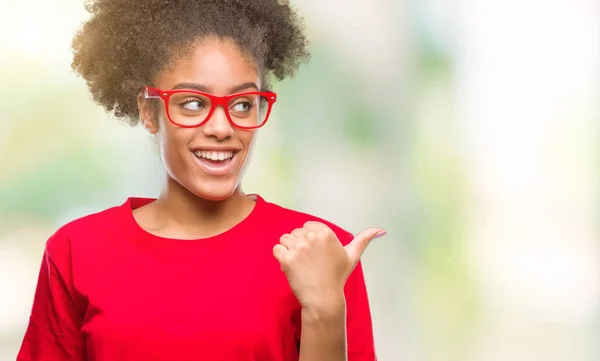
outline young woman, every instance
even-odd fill
[[[60,228],[47,242],[30,320],[17,360],[29,361],[136,361],[169,360],[270,361],[375,361],[375,355],[369,306],[359,257],[372,239],[385,233],[381,228],[369,228],[355,236],[324,220],[275,205],[257,195],[245,195],[239,186],[252,150],[257,130],[266,124],[277,95],[268,90],[270,77],[281,79],[293,74],[301,62],[309,59],[300,19],[287,2],[268,0],[101,0],[89,5],[92,15],[75,38],[73,68],[85,79],[96,102],[131,124],[140,123],[157,138],[165,171],[164,187],[156,199],[130,198],[121,205],[78,219]]]

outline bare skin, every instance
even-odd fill
[[[282,236],[279,243],[273,247],[274,256],[280,263],[292,290],[302,306],[302,326],[300,356],[300,361],[310,361],[327,360],[338,361],[347,360],[344,286],[348,277],[357,264],[362,254],[373,239],[384,235],[385,231],[379,228],[368,228],[358,234],[345,248],[330,228],[319,222],[307,222],[304,226]]]
[[[158,137],[161,157],[166,171],[165,184],[157,201],[135,210],[133,215],[141,227],[158,236],[181,239],[198,239],[217,235],[235,226],[252,211],[256,201],[243,193],[239,186],[250,157],[256,136],[256,130],[242,130],[231,126],[222,108],[217,108],[207,123],[197,128],[180,128],[168,121],[164,106],[158,116],[140,95],[138,102],[142,121],[147,130]],[[291,287],[302,307],[302,329],[300,355],[300,361],[343,361],[347,359],[346,346],[344,284],[370,241],[384,230],[373,228],[362,231],[348,246],[343,247],[332,230],[322,223],[309,222],[303,227],[283,236],[273,250],[273,255],[279,261]],[[233,92],[260,90],[261,84],[257,66],[240,52],[234,43],[228,40],[210,38],[197,43],[190,56],[175,60],[170,69],[155,79],[154,86],[161,89],[172,89],[181,83],[199,84],[215,95],[227,95]],[[235,150],[233,169],[226,175],[211,175],[198,166],[193,149],[214,147]],[[240,90],[241,84],[256,84]]]
[[[183,239],[195,239],[213,236],[233,227],[249,214],[254,206],[254,200],[245,195],[239,186],[246,166],[249,160],[257,130],[242,130],[231,126],[222,108],[218,108],[206,124],[197,128],[182,128],[170,123],[163,106],[157,118],[151,108],[139,97],[140,116],[148,132],[158,135],[161,157],[166,170],[166,182],[157,201],[136,210],[134,215],[140,226],[160,236]],[[153,84],[159,89],[171,89],[181,83],[194,83],[206,86],[214,95],[226,95],[231,93],[231,89],[241,84],[254,83],[260,88],[260,77],[254,64],[241,54],[233,42],[212,39],[198,43],[194,52],[190,56],[176,60],[169,71],[159,75]],[[192,149],[209,147],[230,148],[238,151],[232,161],[236,163],[232,171],[227,176],[211,176],[197,166]],[[248,87],[247,91],[259,89]]]

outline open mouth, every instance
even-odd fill
[[[206,172],[213,175],[223,175],[227,174],[231,170],[235,156],[239,152],[235,151],[194,151],[193,153],[201,166],[204,170]]]
[[[206,163],[215,166],[221,166],[230,162],[234,155],[234,152],[230,151],[223,152],[207,151],[197,151],[193,153],[197,158]]]

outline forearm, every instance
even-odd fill
[[[347,361],[346,340],[346,317],[345,302],[343,298],[334,301],[327,306],[316,309],[302,309],[302,323],[299,361]]]

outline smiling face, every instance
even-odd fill
[[[256,130],[245,130],[233,126],[226,115],[224,107],[218,106],[202,126],[188,128],[177,126],[169,120],[164,101],[157,115],[152,106],[140,96],[138,100],[141,118],[146,128],[152,133],[158,136],[161,158],[168,176],[188,191],[198,197],[209,201],[221,201],[231,196],[239,186],[245,169],[249,161],[255,138]],[[155,87],[162,90],[183,89],[198,90],[218,96],[224,96],[236,93],[258,91],[262,85],[257,65],[241,52],[234,42],[226,39],[216,39],[210,38],[196,44],[187,55],[172,62],[168,70],[158,75],[154,82]],[[202,107],[209,106],[203,97],[192,97],[179,95],[172,95],[169,105],[171,119],[176,121],[173,107],[177,106],[182,116],[202,114]],[[245,98],[232,101],[228,107],[230,115],[247,112],[251,103]]]

